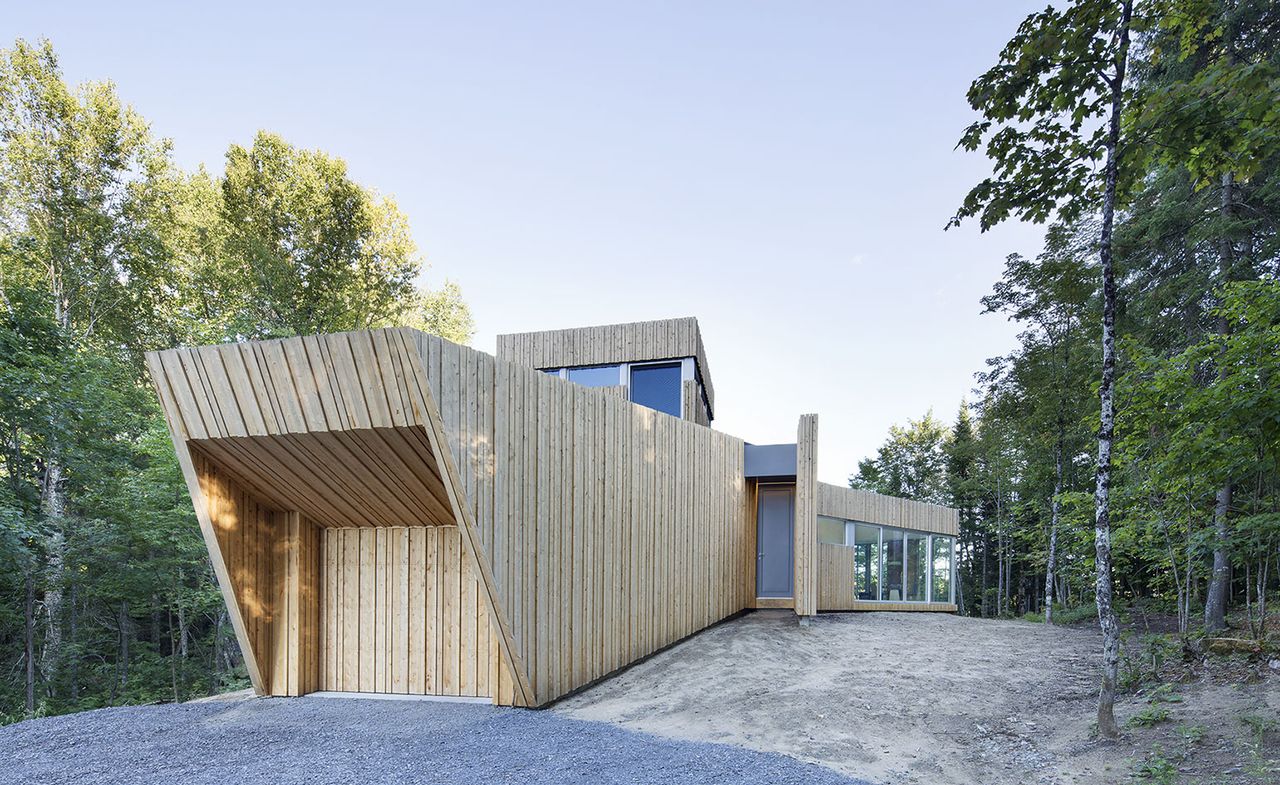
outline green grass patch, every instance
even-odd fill
[[[1252,712],[1241,715],[1240,720],[1252,733],[1259,744],[1266,734],[1280,727],[1280,722],[1274,717],[1258,712]]]
[[[1185,746],[1193,746],[1201,742],[1207,729],[1204,725],[1179,725],[1176,730]]]
[[[1177,691],[1176,685],[1169,683],[1164,683],[1154,688],[1149,694],[1147,698],[1148,703],[1152,704],[1169,703],[1181,703],[1184,699]]]
[[[1178,773],[1176,765],[1165,756],[1163,747],[1157,743],[1148,756],[1134,766],[1133,775],[1138,781],[1156,783],[1160,785],[1171,785],[1177,781]]]
[[[1152,705],[1145,708],[1130,718],[1126,723],[1126,727],[1151,727],[1166,722],[1170,719],[1170,711],[1162,705]]]

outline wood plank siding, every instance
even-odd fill
[[[304,636],[270,628],[265,638],[314,649],[325,631],[319,619],[319,592],[274,593],[262,603],[260,615],[237,598],[258,591],[253,582],[288,571],[290,562],[264,543],[255,549],[256,568],[237,569],[237,556],[222,546],[214,527],[217,500],[203,490],[199,465],[229,477],[275,520],[289,513],[322,528],[418,526],[456,526],[462,561],[480,586],[464,585],[483,604],[489,627],[476,634],[497,640],[500,657],[488,666],[494,700],[528,706],[533,698],[526,671],[515,655],[510,628],[497,605],[493,577],[475,523],[478,510],[468,492],[488,464],[487,440],[466,442],[493,419],[482,404],[459,407],[460,392],[492,390],[461,368],[452,352],[451,380],[442,400],[431,390],[415,331],[392,329],[149,353],[147,360],[214,565],[256,691],[263,694],[283,689],[271,670],[295,656],[276,655],[257,639],[258,627],[282,624],[281,619],[314,619]],[[373,636],[372,618],[379,605],[376,581],[356,596],[362,631]],[[319,680],[318,657],[296,684],[299,691]],[[310,603],[305,613],[290,614],[287,604],[292,596]],[[377,680],[365,679],[363,669],[356,686],[363,691],[379,691]],[[361,552],[360,558],[377,559],[376,550]],[[503,669],[510,688],[502,695]]]
[[[745,487],[742,440],[628,402],[607,391],[584,387],[422,335],[427,354],[463,352],[468,361],[492,367],[496,373],[493,512],[481,520],[482,537],[492,544],[491,561],[502,604],[511,614],[517,646],[528,667],[537,703],[545,703],[745,608],[752,590],[742,568],[754,555],[754,531],[745,525]]]
[[[801,415],[798,427],[796,457],[796,474],[794,539],[795,583],[794,589],[795,611],[799,616],[810,616],[816,614],[818,609],[817,597],[818,567],[816,563],[818,486],[817,475],[817,414]]]
[[[882,495],[867,491],[823,483],[817,483],[817,515],[954,536],[959,534],[959,510],[939,505]]]
[[[539,369],[610,364],[693,357],[696,361],[705,401],[696,403],[702,396],[691,396],[686,388],[684,418],[707,425],[714,416],[715,395],[700,329],[694,317],[502,335],[497,336],[496,358],[522,366]]]
[[[279,570],[275,553],[284,540],[276,511],[265,505],[241,484],[201,455],[197,454],[192,458],[194,477],[207,503],[197,506],[206,536],[207,545],[212,534],[213,540],[210,551],[237,638],[256,691],[263,695],[271,692],[274,634],[273,627]]]
[[[743,469],[742,440],[626,402],[614,390],[585,388],[415,331],[390,329],[153,353],[147,357],[180,459],[191,466],[197,512],[234,530],[251,525],[222,515],[201,471],[225,480],[261,511],[265,534],[236,534],[272,540],[236,548],[206,536],[228,605],[235,604],[237,633],[259,693],[297,694],[314,688],[491,696],[499,704],[542,705],[748,606],[753,590],[747,575],[755,547]],[[416,530],[454,549],[419,555],[413,545]],[[458,591],[432,590],[434,580],[457,581]],[[295,542],[296,556],[278,553],[276,541]],[[272,581],[297,573],[287,592]],[[251,570],[238,560],[257,559]]]
[[[451,526],[328,529],[323,531],[324,576],[322,593],[319,689],[331,691],[370,691],[379,693],[488,697],[504,690],[510,694],[511,684],[495,685],[492,679],[500,655],[474,573],[466,568],[457,526]],[[501,680],[510,679],[505,667],[501,669]]]

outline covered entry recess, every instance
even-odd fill
[[[262,694],[297,695],[316,690],[481,697],[524,703],[509,647],[497,624],[486,566],[477,560],[474,518],[464,504],[464,486],[448,448],[418,353],[395,330],[165,352],[148,357],[210,552],[255,689]]]
[[[756,595],[758,599],[775,599],[792,598],[794,594],[794,505],[795,483],[786,484],[759,484],[757,491],[757,578]]]

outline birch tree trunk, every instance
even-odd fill
[[[1214,517],[1214,539],[1213,562],[1207,589],[1204,613],[1204,624],[1207,632],[1218,632],[1226,629],[1225,612],[1229,566],[1226,542],[1228,536],[1227,517],[1232,497],[1232,486],[1228,484],[1218,490],[1215,496]]]
[[[50,532],[45,539],[46,563],[46,576],[43,607],[48,621],[41,656],[41,672],[48,690],[53,691],[62,652],[62,621],[63,589],[66,546],[64,528],[67,506],[61,452],[58,442],[59,425],[54,414],[50,419],[48,443],[45,456],[40,501],[41,513]],[[60,267],[51,260],[48,271],[54,318],[64,335],[68,334],[70,326],[70,315]]]
[[[51,531],[45,539],[46,561],[46,576],[43,606],[47,623],[42,649],[40,670],[48,690],[53,691],[62,654],[63,584],[65,576],[65,553],[66,545],[63,529],[66,511],[64,480],[61,463],[53,446],[45,466],[44,483],[42,487],[41,512]]]
[[[1114,713],[1115,692],[1118,679],[1119,641],[1118,623],[1113,607],[1110,501],[1112,451],[1115,431],[1115,390],[1116,360],[1115,333],[1117,294],[1112,254],[1112,240],[1116,203],[1121,112],[1129,43],[1129,30],[1132,12],[1132,0],[1125,0],[1117,33],[1118,43],[1115,72],[1110,81],[1110,104],[1106,142],[1105,181],[1099,251],[1103,284],[1102,369],[1100,391],[1100,420],[1096,476],[1095,511],[1096,600],[1100,625],[1103,635],[1103,670],[1097,710],[1099,734],[1105,738],[1115,738],[1118,734]]]

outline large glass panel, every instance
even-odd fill
[[[678,417],[682,416],[681,407],[682,370],[680,362],[671,364],[632,366],[630,383],[631,401],[638,404]]]
[[[568,368],[568,380],[581,385],[591,387],[616,386],[620,385],[620,374],[618,365],[606,365],[600,366]]]
[[[931,601],[948,603],[952,601],[951,596],[953,548],[953,541],[951,537],[933,536],[932,541],[931,569],[932,573]]]
[[[905,600],[914,602],[922,602],[927,601],[928,552],[928,535],[914,532],[907,532],[906,536],[905,559],[905,575],[906,591]]]
[[[855,525],[854,542],[855,552],[855,584],[858,600],[874,600],[879,597],[880,539],[880,528],[860,523]]]
[[[845,545],[845,525],[843,520],[826,516],[818,516],[818,538],[819,542],[841,545]]]
[[[887,601],[902,601],[903,583],[903,538],[904,532],[900,530],[883,529],[882,560],[882,577],[880,599]]]

